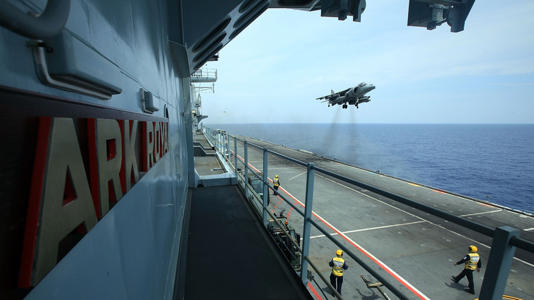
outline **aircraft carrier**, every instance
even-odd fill
[[[500,299],[502,294],[527,299],[534,296],[531,286],[533,245],[531,216],[402,180],[256,140],[240,138],[232,150],[228,134],[217,129],[198,130],[195,125],[204,117],[194,107],[194,82],[211,80],[198,72],[206,62],[219,59],[219,51],[269,8],[286,8],[321,12],[321,16],[360,21],[366,6],[365,0],[334,1],[328,0],[116,0],[0,0],[0,156],[2,160],[0,172],[0,299],[291,299],[353,299],[397,298],[470,299],[474,297],[447,279],[461,270],[451,264],[465,254],[468,243],[479,246],[484,264],[483,273],[475,274],[476,290],[481,299]],[[475,0],[409,0],[408,25],[429,29],[449,25],[451,32],[461,32]],[[348,265],[342,296],[328,288],[329,260],[337,247],[344,249]],[[276,173],[282,177],[278,195],[271,195],[269,176]],[[262,154],[271,159],[264,169]]]
[[[468,245],[476,245],[483,260],[483,271],[475,274],[475,290],[480,291],[492,241],[489,237],[417,209],[388,197],[358,186],[349,184],[331,176],[316,173],[313,200],[314,217],[328,233],[334,236],[366,263],[378,270],[393,270],[386,279],[413,298],[434,299],[474,299],[464,291],[465,285],[453,283],[449,277],[460,272],[462,268],[452,265],[466,254]],[[236,137],[241,141],[249,141],[248,162],[251,169],[263,172],[263,153],[255,145],[305,163],[311,163],[320,168],[401,197],[409,198],[420,204],[494,228],[505,225],[521,229],[521,237],[534,241],[534,219],[531,214],[515,211],[486,202],[396,178],[321,157],[305,150],[297,150],[248,137]],[[300,208],[304,205],[306,190],[306,167],[276,155],[269,155],[268,175],[278,174],[281,182],[280,194]],[[534,254],[520,249],[515,254],[504,294],[525,299],[534,297],[530,283],[534,278]],[[368,289],[360,276],[370,274],[349,257],[349,268],[346,272],[342,295],[348,299],[379,297],[380,293]],[[336,247],[316,229],[311,231],[310,258],[326,278],[330,271],[327,263],[334,255]],[[270,201],[269,209],[274,212],[284,212],[292,226],[302,234],[303,219],[291,206],[277,198]],[[243,142],[238,142],[238,159],[243,160]],[[328,290],[324,285],[318,289]]]

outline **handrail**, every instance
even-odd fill
[[[118,94],[122,92],[121,89],[110,84],[103,85],[85,81],[86,84],[78,83],[72,83],[66,80],[61,80],[61,78],[54,78],[49,72],[45,54],[45,44],[39,41],[34,43],[30,43],[30,46],[33,47],[34,60],[38,77],[44,84],[57,88],[72,92],[83,94],[105,100],[109,100],[113,94]]]
[[[388,288],[391,291],[397,296],[402,299],[407,299],[407,297],[400,291],[394,286],[392,285],[381,275],[366,264],[359,258],[349,249],[341,243],[332,237],[330,233],[325,230],[314,221],[310,220],[311,224],[322,233],[335,244],[352,258],[361,266]]]
[[[368,271],[377,279],[381,282],[391,291],[397,296],[401,299],[408,299],[396,287],[390,284],[385,279],[385,278],[368,266],[362,261],[349,249],[333,238],[330,233],[327,232],[322,228],[314,221],[310,219],[310,223],[316,228],[324,234],[330,240],[344,251],[350,256],[359,264],[362,266]],[[304,217],[305,214],[302,212],[282,195],[277,195],[300,214]],[[264,184],[267,184],[270,189],[274,189],[268,182],[264,182]],[[300,253],[302,254],[302,250],[300,246],[301,245],[297,245]],[[244,165],[246,163],[242,159],[238,160]],[[318,271],[318,273],[323,280],[325,280],[322,275]],[[326,280],[325,282],[332,288],[332,286]],[[267,211],[271,216],[272,218],[271,212]],[[335,295],[339,295],[337,291]],[[255,199],[259,201],[260,203],[260,199]],[[310,261],[306,258],[308,262]],[[268,152],[272,151],[267,150]],[[253,195],[254,198],[254,192]]]
[[[342,297],[337,291],[324,276],[323,276],[319,270],[311,260],[307,256],[303,258],[305,258],[315,271],[320,277],[334,293],[337,298],[341,300],[343,299]]]
[[[307,244],[309,244],[309,233],[306,234],[310,224],[320,231],[326,237],[345,252],[360,265],[380,281],[393,293],[401,299],[408,299],[399,289],[387,281],[376,271],[361,260],[357,256],[312,219],[313,179],[315,171],[349,184],[364,188],[374,193],[387,197],[392,200],[438,217],[492,238],[493,240],[484,279],[481,290],[480,298],[489,299],[498,298],[503,293],[506,282],[516,247],[534,253],[534,243],[528,240],[519,237],[519,230],[508,226],[503,226],[495,228],[465,219],[386,191],[316,166],[311,163],[307,163],[247,141],[222,131],[215,131],[215,134],[223,135],[224,142],[219,142],[230,161],[230,152],[234,153],[234,168],[237,174],[238,160],[245,166],[244,171],[246,172],[244,178],[248,178],[248,171],[253,166],[248,163],[248,145],[264,152],[264,168],[266,168],[267,157],[268,153],[307,167],[308,178],[306,185],[306,194],[305,212],[303,212],[282,195],[278,195],[285,203],[289,205],[304,217],[304,225],[303,248],[297,247],[302,256],[302,270],[300,275],[304,285],[308,281],[305,275],[308,265],[311,265],[325,283],[330,286],[328,282],[316,268],[307,256]],[[270,190],[274,189],[270,184],[265,174],[263,179],[256,173],[257,169],[253,168],[252,173],[264,183]],[[241,158],[237,153],[237,140],[243,143],[245,158]],[[262,205],[264,211],[272,215],[266,208],[265,199],[262,204],[260,199],[256,199],[257,194],[253,193],[253,197]],[[234,140],[234,151],[230,151],[229,142],[231,136]],[[207,129],[208,133],[214,138],[212,129]],[[245,192],[249,185],[245,180]],[[311,196],[307,197],[310,190]],[[276,222],[282,229],[280,223]]]
[[[289,205],[302,216],[304,217],[304,212],[301,211],[297,206],[293,204],[282,195],[280,194],[277,196],[284,200],[285,203]],[[275,188],[268,183],[270,182],[264,182],[264,184],[267,184],[268,188],[272,190]],[[263,179],[258,176],[258,175],[253,172],[252,173],[259,178],[263,183]],[[242,163],[244,166],[244,161],[242,161],[242,159],[237,160]]]
[[[425,212],[452,222],[487,236],[493,237],[495,230],[489,226],[485,225],[453,215],[444,211],[410,200],[401,196],[390,193],[374,187],[332,172],[313,165],[313,169],[319,172],[347,183],[361,187],[375,193],[392,199],[396,201]],[[510,244],[527,251],[534,252],[534,243],[524,239],[515,237],[511,239]],[[277,156],[288,159],[301,165],[306,166],[306,163],[296,159],[290,158],[284,155],[253,143],[248,142],[248,144]],[[240,141],[244,141],[232,135],[229,136],[234,137]]]
[[[534,243],[531,242],[522,238],[514,237],[512,237],[510,241],[510,245],[517,247],[530,252],[534,253]]]
[[[330,288],[338,299],[343,300],[341,296],[337,291],[331,284],[320,272],[313,262],[306,256],[303,257],[312,267],[319,276],[324,283]],[[269,210],[266,210],[267,213],[273,220],[280,230],[281,229],[288,237],[291,234],[285,229],[283,224],[278,220],[276,216],[272,214]],[[281,195],[277,195],[300,214],[304,217],[304,213],[300,211],[297,207],[292,204],[286,199]],[[302,249],[298,243],[291,238],[288,240],[295,246],[297,250],[301,255],[303,254]],[[262,199],[260,199],[258,194],[252,189],[251,195],[257,202],[262,203]],[[245,180],[245,176],[244,176],[236,171],[236,176],[243,180],[244,184],[249,184]],[[264,184],[266,184],[271,191],[275,189],[267,182],[263,181],[263,178],[260,178]],[[241,159],[239,160],[235,160],[241,162],[244,166],[245,161]],[[252,173],[259,178],[260,177],[254,170]],[[234,169],[237,170],[237,165],[234,165]],[[285,244],[284,245],[288,251],[289,250]],[[237,157],[237,153],[233,154]],[[228,159],[229,163],[230,161],[229,157]]]
[[[250,145],[261,150],[265,150],[264,149],[268,152],[276,156],[280,157],[298,164],[303,166],[307,166],[307,163],[301,161],[285,155],[268,149],[261,146],[253,143],[247,142],[249,146]],[[232,136],[230,137],[234,137],[236,136]]]
[[[289,235],[289,232],[283,228],[284,226],[277,220],[276,216],[267,210],[267,213],[272,217],[274,222],[279,226],[282,231],[288,235]],[[293,245],[297,247],[300,253],[302,253],[302,252],[299,245],[292,239],[290,239]],[[261,200],[262,199],[258,199],[256,193],[253,193],[253,198],[254,196],[259,203]],[[242,175],[241,177],[243,177]]]
[[[319,276],[323,281],[334,293],[337,298],[341,300],[343,299],[337,291],[325,277],[320,273],[318,269],[312,261],[307,256],[303,258],[305,258]],[[275,215],[273,215],[269,210],[265,210],[281,230],[288,236],[290,235],[288,231],[284,229],[284,226],[278,220]],[[304,216],[304,213],[303,213],[286,199],[281,195],[277,195],[282,199],[288,204],[292,206],[297,212]],[[297,248],[298,252],[302,255],[302,250],[300,245],[296,243],[297,242],[290,238],[290,242]],[[257,193],[253,192],[252,191],[252,195],[257,201],[261,203],[261,199],[259,199]],[[267,182],[269,189],[273,190],[273,187]],[[244,180],[244,176],[238,173],[238,176]],[[245,162],[240,160],[243,164]]]
[[[447,220],[459,225],[463,226],[485,235],[492,237],[494,232],[494,231],[491,227],[458,217],[446,212],[405,198],[385,191],[340,175],[334,173],[318,167],[314,167],[315,170],[322,173],[350,184],[355,185],[368,190],[372,192],[389,198],[398,202],[400,202],[414,208],[421,210],[430,214]]]
[[[12,31],[27,37],[35,39],[41,39],[51,37],[61,32],[69,16],[70,10],[70,0],[48,0],[46,7],[38,18],[24,13],[11,4],[6,1],[0,1],[0,25],[1,25]]]

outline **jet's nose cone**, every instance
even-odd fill
[[[376,88],[375,87],[375,86],[371,84],[369,84],[363,88],[364,93],[367,93]]]

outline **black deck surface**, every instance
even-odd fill
[[[185,299],[311,299],[305,288],[275,249],[266,232],[262,229],[260,224],[247,205],[242,195],[236,186],[224,186],[200,188],[193,190],[191,205],[191,218],[190,222],[186,272]]]

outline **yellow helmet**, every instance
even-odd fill
[[[275,178],[278,178],[280,176],[276,175],[275,174]]]
[[[340,249],[339,248],[336,252],[337,257],[338,256],[342,256],[343,255],[343,251]]]
[[[472,245],[470,245],[468,249],[469,249],[469,252],[475,253],[479,250],[478,249],[476,246]]]

